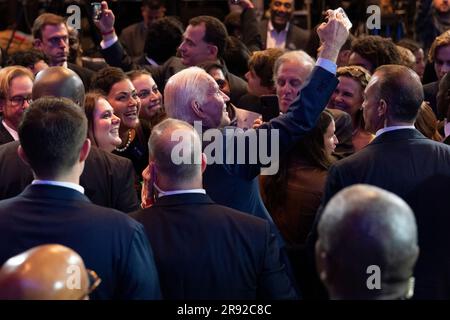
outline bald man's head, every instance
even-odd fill
[[[203,157],[200,137],[195,129],[189,124],[183,121],[169,118],[163,121],[153,128],[149,141],[149,152],[150,162],[154,164],[157,176],[163,179],[166,184],[166,188],[173,190],[186,187],[188,185],[201,184],[196,187],[201,187],[202,176],[201,174],[205,164],[202,162],[206,161]]]
[[[85,93],[85,89],[82,81],[78,75],[73,71],[67,68],[61,67],[50,67],[39,72],[36,76],[33,87],[32,94],[33,101],[45,96],[64,97],[70,99],[80,106],[84,108]]]
[[[88,293],[90,284],[88,274],[82,259],[76,252],[67,247],[56,244],[48,244],[35,247],[26,251],[7,260],[0,270],[0,299],[25,300],[74,300],[86,298]]]
[[[316,256],[318,271],[332,298],[337,299],[396,299],[406,297],[409,283],[418,254],[417,237],[417,229],[414,214],[408,205],[400,198],[394,194],[373,186],[365,185],[354,185],[341,191],[333,197],[327,205],[322,216],[318,227],[319,237],[316,246]],[[379,268],[380,274],[380,288],[368,288],[368,279],[373,273],[374,268]]]

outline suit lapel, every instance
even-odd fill
[[[14,141],[13,137],[11,135],[6,129],[0,119],[0,144],[3,144]]]

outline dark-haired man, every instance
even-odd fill
[[[357,153],[338,162],[330,168],[325,190],[323,204],[327,203],[332,196],[345,187],[358,183],[364,183],[374,185],[394,193],[404,199],[414,211],[419,231],[419,245],[422,251],[415,270],[416,284],[416,298],[435,299],[446,299],[450,298],[449,271],[450,261],[447,254],[450,242],[449,234],[445,226],[450,225],[447,200],[450,181],[450,146],[428,139],[415,129],[414,124],[419,109],[424,97],[420,78],[414,71],[404,66],[396,65],[385,65],[378,68],[371,78],[365,90],[365,97],[363,105],[366,130],[376,134],[376,138],[368,145]],[[316,235],[314,231],[310,240],[315,240]],[[321,218],[319,213],[316,222]],[[310,249],[314,245],[310,241]]]
[[[9,258],[35,246],[48,243],[57,243],[70,247],[80,254],[88,268],[95,270],[103,281],[92,296],[97,299],[160,299],[159,281],[151,250],[141,226],[121,212],[92,204],[84,194],[84,188],[79,185],[79,180],[91,147],[87,134],[87,120],[83,111],[71,100],[64,98],[45,97],[34,101],[25,114],[19,128],[20,145],[18,151],[20,158],[30,166],[34,176],[33,182],[17,197],[0,201],[0,265]]]

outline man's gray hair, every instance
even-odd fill
[[[276,61],[274,65],[274,71],[273,73],[274,81],[276,81],[278,71],[282,64],[286,63],[287,62],[292,62],[297,63],[302,65],[309,70],[308,74],[310,74],[311,73],[313,69],[315,64],[315,60],[303,50],[297,50],[293,51],[289,51],[281,55]]]
[[[170,77],[164,89],[164,106],[168,117],[185,121],[191,124],[198,119],[192,109],[192,105],[193,101],[197,101],[200,105],[204,102],[207,95],[208,86],[204,82],[209,76],[206,71],[198,67],[190,67],[179,72]]]

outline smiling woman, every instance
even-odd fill
[[[122,143],[119,133],[120,119],[114,114],[114,110],[110,104],[102,94],[97,92],[91,92],[86,95],[85,104],[85,111],[88,122],[88,136],[95,146],[108,152],[111,152]]]
[[[150,133],[148,126],[141,123],[138,117],[141,106],[141,102],[138,93],[130,79],[121,69],[113,67],[106,67],[95,74],[91,82],[91,90],[97,90],[101,92],[112,107],[115,116],[120,119],[119,134],[122,143],[113,150],[113,153],[130,159],[132,162],[139,180],[142,181],[142,172],[148,164],[148,150],[147,143]],[[138,194],[140,194],[140,188],[137,188]]]

